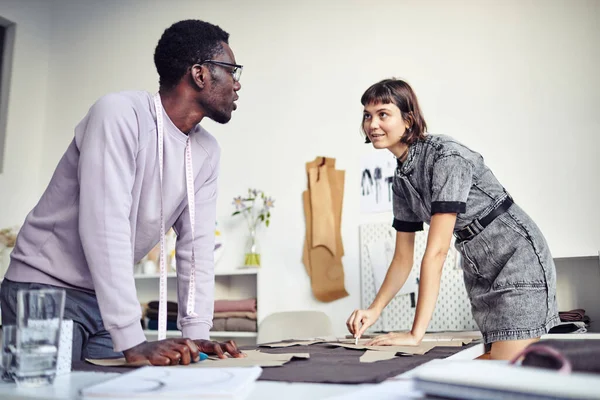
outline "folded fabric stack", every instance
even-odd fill
[[[589,316],[585,315],[585,309],[575,309],[570,311],[560,312],[559,313],[560,320],[563,322],[571,322],[580,321],[585,323],[586,325],[590,323],[590,320]]]
[[[147,329],[152,330],[158,330],[159,302],[157,301],[152,301],[148,303],[145,311],[145,315],[147,319]],[[167,330],[178,330],[177,325],[178,306],[176,302],[167,301]]]
[[[257,303],[255,298],[240,300],[216,300],[214,304],[214,315],[212,331],[230,331],[253,332],[257,332]],[[146,305],[144,314],[147,322],[146,328],[150,330],[158,330],[159,301],[151,301]],[[177,325],[178,307],[177,302],[167,301],[167,330],[178,330]]]
[[[583,333],[587,332],[587,327],[589,326],[590,320],[589,316],[585,315],[585,309],[574,309],[574,310],[562,312],[559,312],[560,324],[550,329],[549,333]]]
[[[214,306],[214,315],[212,331],[232,331],[253,332],[257,332],[257,304],[255,298],[240,300],[216,300]]]

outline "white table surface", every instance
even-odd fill
[[[24,400],[51,399],[78,399],[80,390],[86,387],[120,375],[116,373],[88,372],[76,372],[56,377],[54,385],[38,388],[18,388],[15,383],[0,382],[0,399],[5,400],[13,399]],[[325,399],[329,397],[339,396],[365,388],[374,387],[380,384],[362,384],[358,385],[338,384],[296,383],[264,381],[257,381],[253,390],[245,400],[283,399],[288,400],[302,400]],[[467,360],[476,358],[484,353],[483,344],[478,344],[449,357],[444,360]],[[399,376],[408,379],[419,367]]]

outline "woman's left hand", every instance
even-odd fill
[[[417,346],[421,343],[421,339],[416,337],[410,332],[392,332],[387,334],[378,336],[373,339],[366,344],[368,346]]]

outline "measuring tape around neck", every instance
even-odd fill
[[[155,108],[156,114],[159,167],[160,191],[160,258],[159,309],[158,334],[158,340],[162,340],[166,338],[167,307],[166,308],[167,296],[167,284],[165,230],[163,195],[164,142],[164,133],[163,110],[159,92],[154,97]],[[191,260],[187,306],[186,314],[189,316],[197,316],[194,311],[195,305],[195,200],[194,177],[191,148],[191,143],[189,134],[186,141],[185,154],[185,169],[187,192],[188,208],[190,220],[192,240]]]

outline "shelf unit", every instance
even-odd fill
[[[258,290],[259,268],[241,267],[234,269],[230,269],[215,267],[215,300],[237,300],[251,298],[257,298],[257,308],[260,312]],[[134,274],[138,299],[142,303],[158,300],[160,274]],[[210,331],[210,339],[220,341],[232,339],[242,345],[251,345],[256,344],[257,332],[221,331]],[[176,280],[176,273],[171,272],[167,274],[167,299],[171,301],[177,301]],[[154,330],[145,330],[144,333],[149,341],[157,339],[158,332]],[[181,331],[167,331],[167,337],[181,337]]]
[[[258,274],[259,269],[252,267],[242,267],[232,270],[221,270],[215,269],[215,276],[225,276],[248,275],[254,275]],[[161,276],[157,273],[151,274],[146,274],[138,273],[133,275],[135,279],[157,279]],[[178,275],[174,272],[167,273],[167,278],[174,278]]]
[[[211,331],[209,335],[213,338],[257,338],[257,332],[247,332],[225,331]],[[172,338],[181,337],[181,332],[179,331],[168,330],[166,333],[167,338]],[[148,339],[148,337],[153,337],[158,335],[158,331],[154,330],[144,330],[144,333]]]

